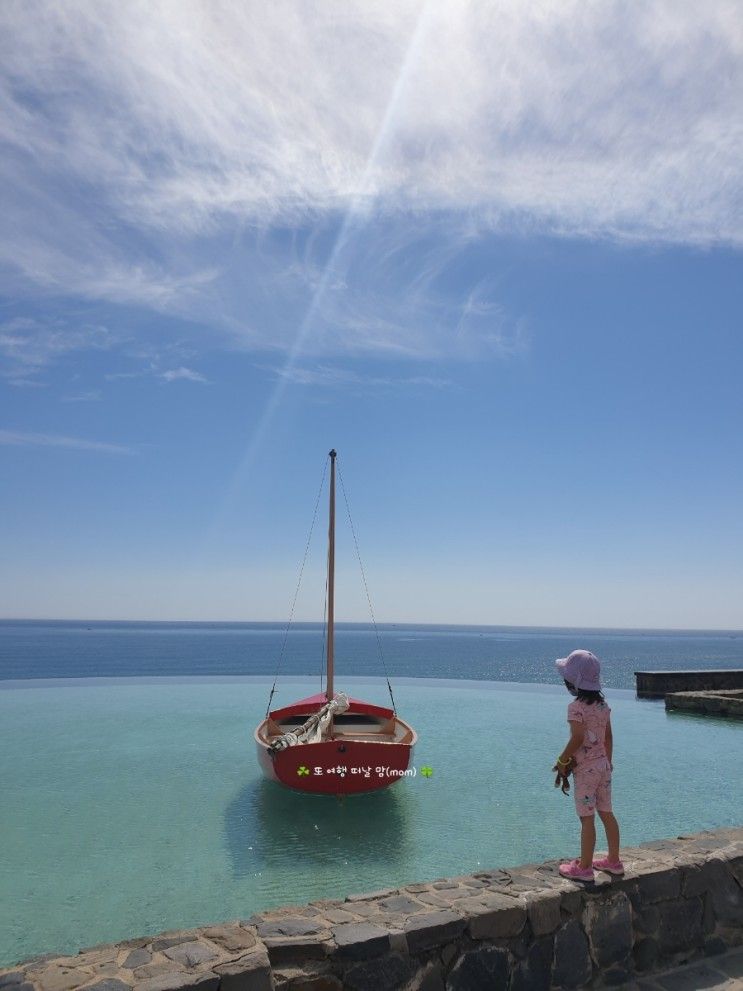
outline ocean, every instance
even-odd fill
[[[591,650],[601,659],[605,687],[634,689],[634,670],[743,668],[743,632],[734,631],[606,630],[396,624],[373,627],[340,623],[336,628],[336,674],[354,676],[389,676],[549,684],[555,682],[554,660],[579,647]],[[0,680],[112,677],[275,675],[320,675],[324,666],[324,638],[321,624],[294,624],[287,633],[285,625],[265,623],[201,623],[66,621],[0,621]]]

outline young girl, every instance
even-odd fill
[[[571,757],[575,760],[573,785],[576,807],[581,824],[581,857],[559,866],[561,876],[582,881],[594,881],[594,868],[616,875],[624,874],[624,867],[619,857],[619,827],[611,807],[611,781],[613,740],[610,719],[610,708],[605,701],[600,689],[600,665],[598,659],[588,650],[575,650],[566,658],[556,660],[556,665],[565,682],[567,689],[577,699],[568,705],[568,721],[571,732],[570,740],[556,761],[560,767],[567,767]],[[605,830],[609,855],[593,860],[596,838],[594,811],[599,814]]]

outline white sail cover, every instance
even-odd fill
[[[346,711],[350,705],[348,697],[343,692],[336,692],[331,701],[327,702],[318,712],[314,714],[298,729],[284,734],[270,744],[269,750],[274,752],[303,743],[316,743],[321,741],[328,727],[333,716]]]

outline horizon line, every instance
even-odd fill
[[[369,621],[345,620],[335,622],[336,629],[343,627],[397,627],[472,628],[522,630],[533,630],[602,632],[609,631],[642,632],[716,633],[743,636],[743,629],[730,627],[612,626],[584,626],[577,624],[554,625],[550,624],[477,623],[473,622],[388,621],[379,620],[375,623]],[[301,625],[324,628],[325,624],[321,621],[296,619],[289,623],[285,620],[205,619],[161,619],[117,618],[97,619],[74,617],[22,617],[0,616],[0,623],[52,623],[109,624],[115,623],[185,625],[234,625],[243,626],[254,625],[273,626],[283,629]]]

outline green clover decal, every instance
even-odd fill
[[[298,777],[299,776],[309,775],[309,770],[305,765],[300,765],[297,770]]]
[[[431,777],[433,773],[433,768],[429,766],[423,766],[421,769],[421,774],[427,778]]]

